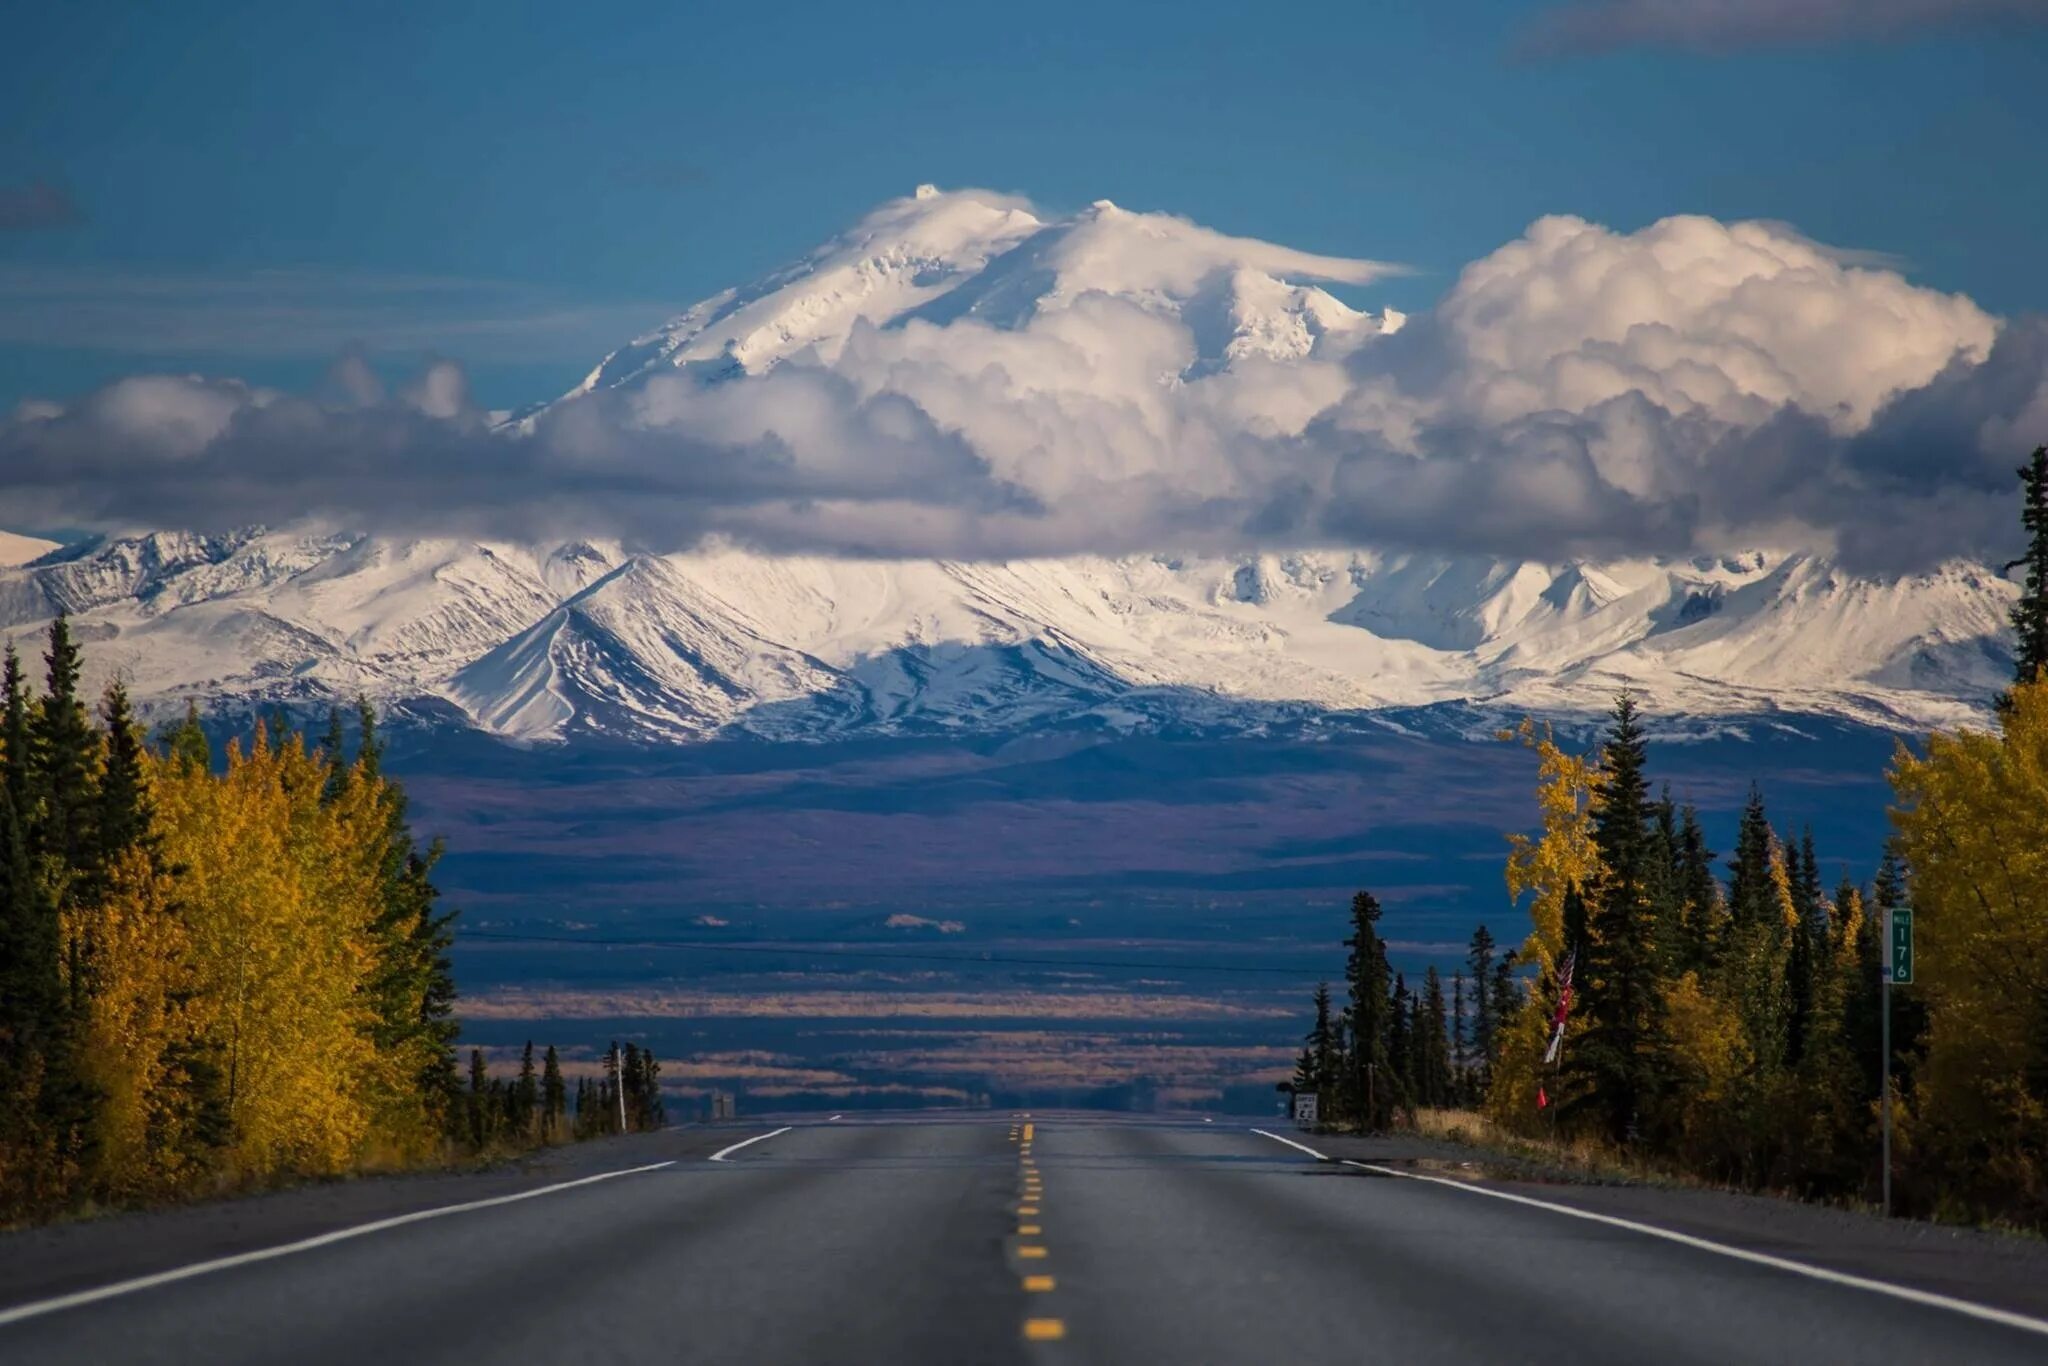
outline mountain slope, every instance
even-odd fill
[[[1718,558],[1588,563],[1381,552],[1366,546],[1259,556],[1090,556],[986,562],[776,556],[718,544],[671,556],[587,540],[530,544],[383,537],[291,527],[208,536],[172,531],[71,547],[0,535],[0,635],[24,644],[59,610],[72,614],[101,674],[121,674],[146,706],[320,704],[362,693],[398,709],[527,741],[595,735],[674,743],[727,732],[797,739],[872,733],[994,731],[1048,723],[1247,730],[1285,719],[1475,703],[1486,713],[1596,711],[1626,682],[1660,712],[1702,719],[1811,713],[1901,729],[1978,718],[2009,672],[2005,613],[2017,590],[1991,568],[1957,561],[1901,579],[1859,579],[1812,555],[1763,550]],[[1188,337],[1178,372],[1141,377],[1162,386],[1339,361],[1403,325],[1399,313],[1354,310],[1321,286],[1377,279],[1387,267],[1294,251],[1103,203],[1048,219],[1017,200],[920,188],[759,284],[718,294],[604,359],[570,397],[669,378],[720,386],[808,353],[830,358],[869,329],[1020,328],[1108,296],[1174,322]],[[1322,401],[1305,385],[1294,428]],[[530,429],[547,404],[510,420]]]

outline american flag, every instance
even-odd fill
[[[1561,966],[1558,979],[1559,985],[1558,1002],[1553,1015],[1553,1031],[1543,1060],[1546,1065],[1554,1064],[1558,1058],[1562,1043],[1573,992],[1573,977],[1576,955],[1574,950],[1568,952]]]

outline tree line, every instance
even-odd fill
[[[1692,808],[1651,790],[1643,717],[1625,693],[1592,755],[1568,753],[1549,730],[1526,723],[1514,733],[1537,757],[1537,833],[1509,836],[1507,888],[1527,903],[1533,930],[1515,954],[1498,956],[1482,927],[1446,1013],[1433,967],[1418,995],[1388,969],[1376,901],[1363,891],[1353,901],[1346,1007],[1336,1016],[1324,987],[1292,1087],[1313,1087],[1336,1124],[1382,1130],[1419,1107],[1476,1102],[1511,1132],[1598,1140],[1716,1180],[1825,1198],[1874,1200],[1879,1184],[1879,1097],[1889,1085],[1896,1113],[1897,1193],[1909,1212],[2048,1224],[2048,674],[2048,449],[2022,467],[2025,587],[2015,609],[2015,685],[1998,699],[1993,729],[1932,734],[1918,751],[1901,743],[1890,769],[1892,834],[1867,883],[1845,876],[1828,890],[1811,834],[1776,830],[1753,786],[1724,872]],[[1916,980],[1892,990],[1891,1057],[1883,1057],[1882,937],[1893,909],[1915,913]]]
[[[148,1201],[218,1191],[287,1176],[406,1165],[497,1145],[611,1131],[596,1121],[482,1126],[476,1084],[466,1093],[457,1074],[452,920],[432,879],[442,846],[413,837],[403,791],[382,769],[383,745],[372,708],[359,705],[350,746],[338,711],[317,742],[277,720],[215,751],[194,710],[151,741],[117,681],[90,711],[80,691],[81,656],[62,615],[51,625],[39,696],[11,645],[0,664],[0,1223],[87,1205]],[[658,1063],[630,1045],[608,1075],[623,1075],[633,1127],[659,1124]],[[563,1116],[559,1076],[533,1083]]]
[[[660,1063],[653,1053],[632,1043],[610,1045],[597,1078],[579,1077],[572,1102],[556,1047],[549,1044],[537,1069],[532,1041],[526,1042],[516,1076],[492,1077],[480,1048],[470,1050],[468,1084],[460,1111],[465,1134],[472,1148],[481,1152],[498,1146],[528,1146],[586,1139],[624,1132],[641,1132],[664,1127],[666,1115],[659,1084]]]

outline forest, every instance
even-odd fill
[[[1534,926],[1523,945],[1502,954],[1482,925],[1447,1000],[1435,967],[1416,991],[1389,968],[1377,901],[1366,891],[1353,898],[1344,1003],[1322,988],[1290,1090],[1314,1090],[1326,1125],[1378,1131],[1441,1107],[1477,1106],[1510,1135],[1585,1143],[1711,1182],[1873,1205],[1883,1185],[1878,1124],[1887,1087],[1893,1108],[1895,1208],[1924,1216],[2048,1227],[2048,551],[2048,449],[2022,467],[2025,586],[2014,611],[2015,683],[1996,702],[1993,726],[1899,744],[1890,771],[1892,834],[1864,882],[1845,875],[1829,890],[1810,834],[1774,830],[1761,792],[1753,787],[1724,874],[1693,809],[1651,789],[1649,746],[1636,700],[1623,693],[1595,752],[1576,755],[1531,722],[1502,737],[1526,744],[1537,761],[1535,833],[1507,835],[1506,885]],[[1881,937],[1891,910],[1914,912],[1914,980],[1890,991],[1890,1059],[1885,1058]]]
[[[79,1210],[222,1193],[290,1180],[462,1160],[662,1122],[658,1064],[648,1052],[612,1045],[598,1080],[580,1078],[574,1118],[555,1048],[537,1077],[530,1043],[517,1077],[493,1077],[475,1052],[466,1087],[457,1070],[456,988],[449,961],[453,913],[442,909],[432,875],[442,849],[412,835],[402,787],[384,772],[376,715],[359,704],[350,746],[338,711],[317,742],[275,719],[215,751],[195,710],[151,741],[116,681],[90,711],[80,695],[81,654],[62,615],[51,625],[40,696],[11,646],[0,674],[0,1224]]]

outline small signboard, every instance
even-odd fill
[[[1895,985],[1913,984],[1913,911],[1909,908],[1894,908],[1890,914],[1889,937],[1887,943],[1886,963],[1889,980]]]
[[[1305,1127],[1313,1126],[1318,1120],[1318,1095],[1312,1091],[1304,1091],[1293,1094],[1293,1117],[1297,1125]]]

